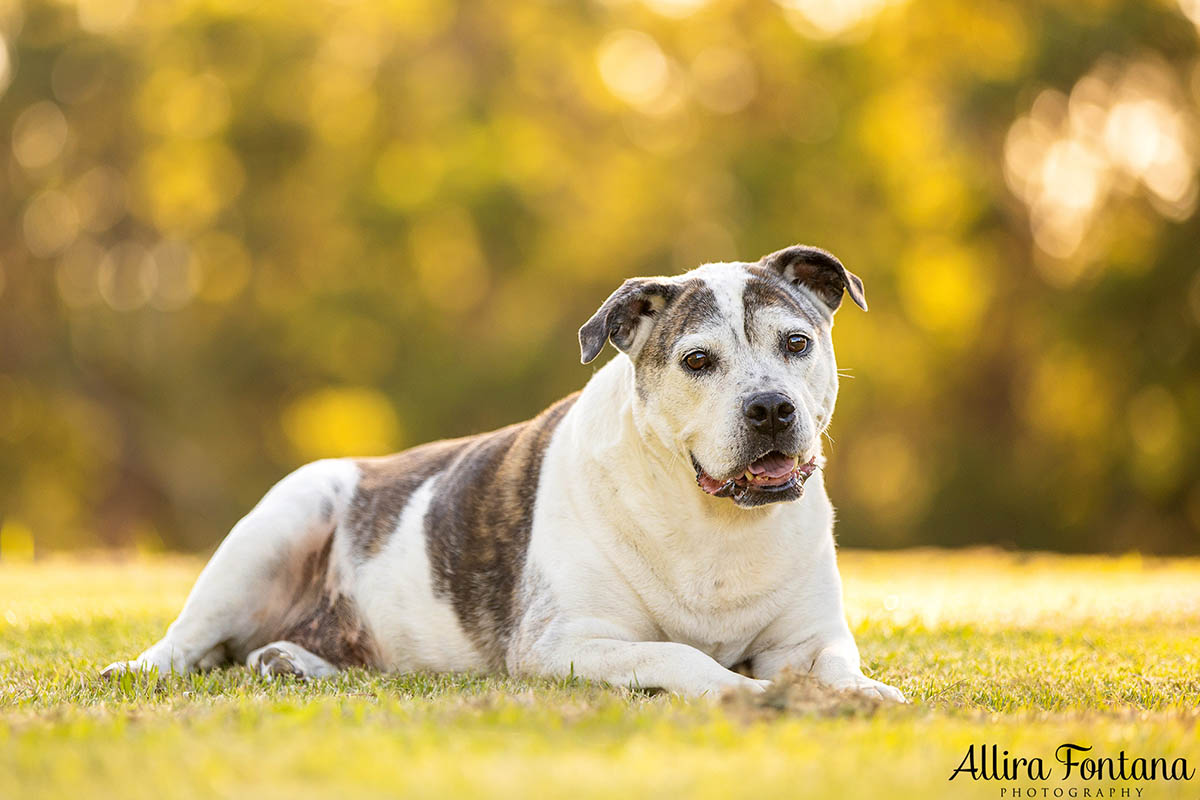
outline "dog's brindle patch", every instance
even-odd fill
[[[670,359],[675,342],[684,334],[694,330],[704,324],[719,321],[722,316],[714,291],[701,279],[691,279],[680,284],[678,295],[659,313],[650,337],[637,355],[638,364],[664,365]]]
[[[377,556],[394,532],[413,494],[430,478],[441,475],[423,520],[435,593],[450,601],[464,629],[491,664],[503,664],[505,647],[515,620],[514,596],[522,574],[532,521],[533,509],[543,454],[559,421],[577,398],[577,393],[562,400],[532,420],[489,433],[428,444],[394,455],[357,461],[361,476],[338,534],[348,536],[356,560],[365,561]],[[330,544],[306,561],[300,583],[302,595],[294,602],[316,606],[292,631],[290,640],[338,665],[357,662],[369,653],[370,642],[362,647],[357,634],[361,627],[348,598],[332,598],[325,590],[312,591],[326,583]],[[351,649],[345,654],[327,651],[339,638]]]
[[[753,332],[756,311],[772,305],[780,306],[797,315],[811,320],[816,327],[828,320],[829,314],[821,312],[816,304],[797,290],[792,288],[782,279],[762,268],[750,267],[751,276],[745,286],[743,294],[744,314],[744,331],[747,341],[753,341]]]
[[[716,296],[711,288],[702,279],[690,279],[680,284],[678,293],[656,316],[653,327],[645,344],[636,354],[635,363],[638,368],[635,389],[641,399],[645,400],[654,382],[654,375],[670,365],[676,340],[682,336],[703,326],[720,320],[722,316]]]
[[[450,601],[464,630],[492,667],[501,670],[517,618],[516,594],[524,568],[543,456],[561,419],[578,398],[578,392],[558,402],[532,420],[466,440],[439,480],[424,521],[435,594]]]
[[[334,593],[337,582],[330,574],[330,558],[335,536],[348,536],[355,559],[365,561],[377,555],[394,531],[411,496],[428,478],[445,467],[469,440],[460,439],[432,443],[390,456],[358,460],[360,478],[341,525],[320,550],[310,554],[304,561],[291,608],[304,610],[298,621],[291,625],[279,638],[299,645],[339,667],[371,665],[374,647],[350,597]],[[321,510],[323,521],[330,521],[333,515],[332,501],[326,499]]]
[[[335,594],[328,578],[333,540],[332,534],[320,550],[309,554],[302,567],[296,596],[291,607],[309,609],[279,637],[300,646],[339,667],[358,666],[372,666],[375,662],[375,648],[369,633],[365,629],[351,599],[341,594]]]
[[[365,561],[377,555],[395,529],[413,493],[428,479],[446,467],[473,438],[468,437],[430,443],[394,455],[358,460],[361,477],[349,506],[343,528],[350,535],[355,556]]]

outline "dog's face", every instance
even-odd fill
[[[634,361],[636,392],[633,409],[638,428],[678,457],[680,468],[694,469],[699,489],[747,508],[801,497],[804,483],[816,468],[819,439],[830,421],[837,393],[837,372],[831,335],[833,317],[845,291],[865,310],[862,282],[829,253],[815,248],[796,246],[768,255],[758,262],[710,264],[674,278],[643,278],[626,281],[579,331],[583,363],[591,362],[609,340]]]

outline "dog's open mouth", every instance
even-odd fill
[[[802,493],[804,483],[817,468],[815,455],[802,464],[798,455],[788,455],[778,451],[771,451],[748,463],[741,473],[721,480],[711,476],[692,458],[698,485],[707,493],[716,497],[730,497],[740,505],[757,505],[778,500],[797,499]]]

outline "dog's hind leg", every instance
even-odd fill
[[[325,581],[326,576],[315,571],[327,568],[332,535],[355,490],[360,472],[352,460],[327,460],[305,465],[276,484],[250,513],[235,525],[199,576],[181,612],[164,637],[133,660],[111,664],[100,674],[108,676],[134,670],[185,673],[200,667],[214,666],[213,654],[227,653],[231,658],[240,659],[249,651],[281,636],[298,598],[309,593],[313,583]]]
[[[335,674],[340,670],[332,664],[297,644],[287,641],[277,641],[251,652],[246,661],[246,666],[253,671],[265,677],[292,676],[303,679],[327,677]]]

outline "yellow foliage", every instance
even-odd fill
[[[1046,353],[1032,365],[1033,371],[1023,396],[1025,413],[1030,424],[1046,435],[1053,437],[1065,437],[1081,442],[1092,440],[1097,443],[1092,459],[1101,457],[1100,450],[1110,443],[1099,438],[1113,419],[1113,409],[1109,406],[1110,389],[1100,370],[1082,354],[1059,350]]]
[[[898,266],[898,286],[904,306],[910,320],[932,332],[942,334],[946,342],[962,345],[969,343],[986,308],[991,288],[991,278],[984,266],[979,263],[979,256],[948,240],[926,239],[918,242],[902,256]]]
[[[139,114],[142,124],[146,129],[168,137],[201,138],[221,132],[228,123],[231,112],[231,102],[228,90],[220,78],[212,73],[189,75],[179,68],[165,67],[152,74],[142,89],[139,99]]]
[[[400,439],[399,423],[393,406],[381,392],[365,387],[331,387],[307,393],[291,403],[284,411],[281,422],[287,438],[298,455],[305,460],[314,460],[325,457],[364,456],[385,454],[398,448]]]
[[[923,511],[928,498],[930,476],[922,464],[922,460],[911,442],[899,434],[861,432],[850,451],[843,455],[856,499],[868,508],[876,519],[910,521]],[[892,545],[904,543],[892,541]]]
[[[211,222],[215,215],[234,199],[241,189],[244,181],[244,171],[236,156],[226,146],[202,141],[173,140],[148,151],[136,170],[133,210],[165,232],[188,234],[202,229]]]
[[[460,313],[471,310],[487,295],[489,284],[489,272],[471,220],[461,209],[440,209],[435,213],[418,221],[409,235],[413,263],[418,275],[418,285],[424,297],[434,308],[451,313]]]
[[[192,241],[190,257],[194,268],[196,293],[203,300],[215,303],[227,303],[239,294],[245,287],[251,275],[251,259],[241,242],[236,238],[221,232],[204,233]]]
[[[1183,456],[1182,421],[1177,401],[1167,389],[1158,385],[1152,385],[1143,389],[1133,397],[1128,409],[1128,424],[1135,448],[1133,454],[1137,467],[1134,477],[1142,487],[1153,492],[1169,491],[1175,488],[1180,478],[1179,469]]]
[[[21,521],[16,519],[6,519],[0,527],[0,561],[8,563],[18,563],[32,561],[35,553],[35,546],[33,533],[31,529]]]
[[[398,139],[387,146],[376,161],[374,168],[374,185],[378,196],[388,207],[402,211],[419,208],[431,198],[438,187],[444,171],[444,157],[440,149],[429,146],[418,146]]]

